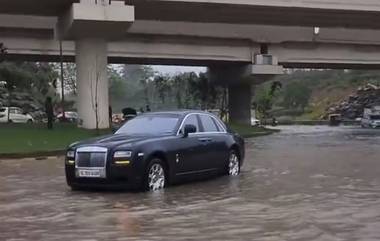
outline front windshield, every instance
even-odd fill
[[[167,134],[174,133],[177,125],[179,121],[179,115],[171,114],[164,114],[160,115],[158,114],[152,115],[142,115],[130,120],[121,127],[116,133],[117,134],[141,135],[148,135]]]
[[[380,115],[371,115],[370,118],[372,120],[380,120]]]

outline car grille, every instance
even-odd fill
[[[92,149],[86,149],[82,148],[81,150],[77,150],[76,157],[76,163],[77,167],[93,167],[102,168],[106,166],[107,152],[105,151],[96,150]]]

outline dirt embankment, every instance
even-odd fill
[[[348,94],[343,100],[338,101],[333,104],[329,105],[326,110],[325,118],[330,114],[341,114],[343,118],[348,119],[353,119],[357,118],[362,117],[364,108],[370,108],[374,106],[380,106],[380,87],[372,84],[367,84],[366,86],[360,87],[355,91],[352,92],[352,94]]]

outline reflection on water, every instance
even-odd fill
[[[203,240],[380,240],[380,150],[379,146],[380,132],[346,127],[337,128],[323,127],[279,127],[286,130],[275,135],[248,140],[247,147],[247,159],[241,176],[234,178],[224,177],[209,181],[176,186],[158,193],[96,192],[72,192],[65,185],[62,160],[44,160],[40,161],[8,160],[0,161],[0,240],[186,240],[190,239]]]

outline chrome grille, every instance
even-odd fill
[[[97,153],[78,153],[77,156],[77,166],[80,167],[104,167],[106,158],[105,153],[99,153],[101,152]]]
[[[82,147],[77,150],[76,155],[76,166],[79,167],[85,167],[104,168],[106,165],[107,154],[107,150],[106,148],[96,147]]]

